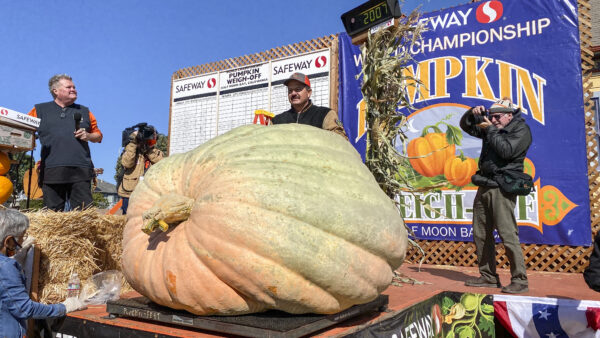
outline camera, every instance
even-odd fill
[[[144,122],[143,123],[139,123],[131,127],[125,128],[122,133],[122,147],[125,147],[130,141],[130,135],[137,130],[137,134],[136,138],[139,143],[154,139],[154,136],[156,131],[154,127]]]
[[[141,123],[137,125],[138,127],[138,138],[143,141],[146,141],[154,138],[155,130],[156,129],[152,126],[145,123]]]
[[[471,124],[472,125],[477,125],[485,121],[484,118],[487,117],[489,118],[489,110],[485,109],[487,110],[483,111],[481,115],[475,114],[472,113],[470,116],[469,121]]]

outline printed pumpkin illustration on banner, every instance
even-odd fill
[[[432,177],[443,174],[446,160],[447,160],[454,156],[455,146],[454,144],[449,144],[446,137],[446,133],[443,133],[435,126],[437,132],[433,133],[428,133],[421,137],[413,139],[408,145],[408,155],[411,157],[409,161],[414,169],[420,174],[427,177]]]
[[[454,120],[456,113],[452,113],[445,116],[435,117],[422,120],[419,113],[426,111],[421,109],[410,116],[408,122],[408,135],[419,134],[408,142],[406,152],[411,166],[417,174],[424,177],[417,180],[415,188],[426,188],[435,183],[447,182],[446,188],[467,186],[471,181],[471,177],[477,170],[477,162],[472,158],[464,155],[460,148],[463,137],[463,133]],[[430,125],[423,125],[438,119],[437,123]]]

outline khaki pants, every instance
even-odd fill
[[[509,194],[505,194],[498,188],[479,187],[473,205],[473,234],[476,251],[478,257],[479,269],[481,276],[490,281],[499,281],[496,271],[496,258],[495,241],[492,230],[496,229],[505,247],[507,256],[510,263],[511,279],[512,283],[528,285],[525,265],[518,235],[518,229],[514,212],[516,204],[516,195]]]

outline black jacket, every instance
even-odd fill
[[[283,124],[294,123],[305,124],[314,126],[318,128],[323,128],[323,124],[326,116],[332,110],[329,108],[316,106],[311,103],[300,115],[292,108],[280,114],[275,116],[272,120],[272,124]]]
[[[310,125],[319,128],[331,131],[342,136],[347,139],[348,139],[342,124],[338,117],[337,112],[326,107],[322,107],[314,105],[310,101],[308,105],[300,114],[292,108],[274,117],[271,121],[272,124],[285,124],[294,123]]]
[[[586,283],[590,288],[600,293],[600,231],[595,237],[593,250],[589,260],[589,265],[582,274]]]
[[[471,136],[482,139],[482,148],[479,160],[479,169],[476,174],[472,176],[472,183],[478,186],[497,187],[498,185],[494,179],[495,176],[505,170],[512,170],[522,172],[524,168],[523,163],[527,152],[532,142],[532,138],[530,129],[521,115],[520,111],[513,113],[513,117],[510,123],[503,128],[499,129],[492,125],[484,129],[473,123],[471,108],[462,117],[460,123],[460,127]]]

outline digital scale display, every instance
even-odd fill
[[[396,18],[401,16],[399,5],[397,0],[379,0],[375,1],[369,1],[341,15],[341,18],[347,33],[351,36],[353,36],[392,18]]]

